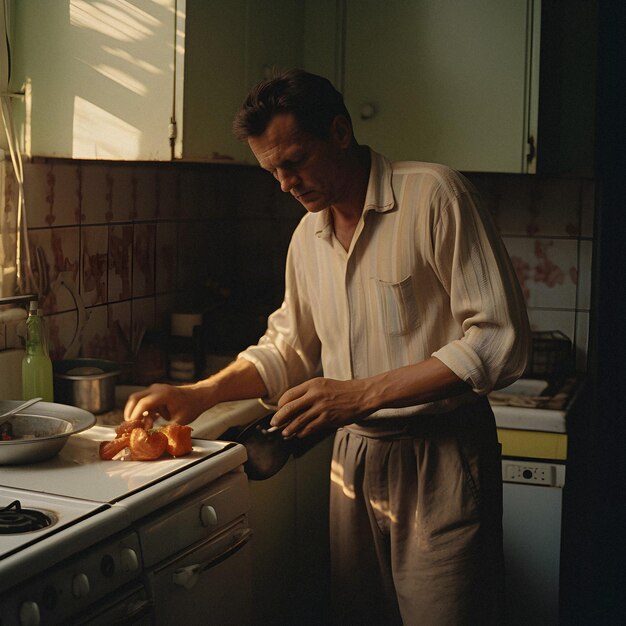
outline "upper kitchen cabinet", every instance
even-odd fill
[[[14,56],[11,89],[26,92],[23,101],[14,103],[23,147],[26,155],[94,159],[137,160],[167,160],[171,159],[252,162],[250,150],[234,138],[231,131],[233,117],[251,86],[276,70],[305,65],[334,79],[338,69],[338,3],[334,0],[127,0],[61,0],[43,3],[38,0],[12,0]]]
[[[341,72],[341,2],[332,0],[186,0],[184,81],[177,85],[183,101],[182,129],[176,149],[176,156],[188,160],[255,162],[248,146],[236,140],[232,134],[232,120],[251,87],[276,71],[300,66],[336,81]]]
[[[383,4],[376,0],[346,0],[344,95],[352,115],[356,138],[397,160],[413,159],[444,163],[463,171],[508,172],[533,172],[536,164],[539,60],[540,0],[479,0],[472,2],[457,0],[390,0]]]
[[[270,75],[275,68],[282,69],[300,65],[302,61],[304,32],[302,2],[298,0],[228,0],[186,0],[184,81],[179,86],[183,101],[181,142],[177,144],[177,156],[187,160],[223,160],[248,161],[252,158],[248,146],[237,141],[232,134],[231,126],[234,115],[241,105],[250,87]]]
[[[22,146],[27,155],[96,159],[145,160],[171,158],[168,129],[174,98],[174,60],[176,45],[176,0],[101,0],[97,2],[78,0],[43,2],[36,0],[14,0],[11,5],[13,56],[11,84],[14,91],[25,90],[24,100],[13,102]]]

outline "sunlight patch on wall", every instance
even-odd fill
[[[113,81],[132,92],[142,96],[147,95],[147,90],[146,86],[125,72],[119,69],[106,64],[101,64],[92,67],[94,70],[103,76]]]
[[[141,131],[130,124],[88,101],[76,96],[74,100],[73,133],[73,158],[100,159],[130,159],[138,157],[140,149]]]
[[[132,65],[150,74],[156,75],[160,75],[164,73],[162,69],[153,64],[146,61],[131,54],[127,51],[120,48],[113,48],[103,45],[102,50],[113,57],[121,60],[128,64]]]
[[[121,41],[138,41],[148,38],[152,33],[154,28],[159,27],[159,22],[156,18],[125,0],[110,0],[106,2],[88,2],[84,0],[70,0],[70,22],[72,26],[89,29]]]

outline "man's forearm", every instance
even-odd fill
[[[212,403],[263,397],[267,395],[267,389],[255,366],[248,360],[239,358],[217,373],[190,386],[195,389],[201,394],[205,394],[211,399]]]
[[[431,357],[422,362],[393,370],[368,378],[363,381],[366,387],[365,400],[371,412],[386,408],[397,408],[432,402],[464,393],[471,390],[470,385],[462,380],[437,358]]]

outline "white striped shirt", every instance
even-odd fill
[[[255,364],[267,388],[269,402],[275,402],[286,389],[322,373],[326,377],[343,380],[364,378],[436,356],[480,396],[513,382],[525,369],[530,334],[524,300],[507,253],[489,215],[482,207],[476,191],[465,177],[445,166],[418,162],[392,162],[372,151],[371,168],[363,213],[347,252],[334,236],[329,209],[305,215],[294,232],[287,257],[285,298],[280,308],[269,317],[267,331],[256,346],[251,346],[239,355]],[[375,413],[372,418],[447,411],[475,396],[469,394],[405,409],[384,409]]]

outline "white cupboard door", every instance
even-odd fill
[[[345,71],[345,98],[353,119],[357,139],[397,160],[408,159],[441,162],[464,171],[526,172],[526,144],[530,114],[528,101],[536,101],[537,93],[529,94],[529,86],[538,76],[531,76],[529,62],[538,65],[538,59],[530,59],[530,52],[538,43],[531,38],[533,1],[513,0],[392,0],[382,3],[377,0],[346,0]]]
[[[171,114],[174,90],[175,0],[135,0],[126,3],[119,0],[48,2],[20,0],[14,3],[14,45],[15,61],[12,82],[15,87],[25,89],[24,101],[15,103],[24,150],[29,155],[92,159],[161,160],[170,158],[168,127]]]

